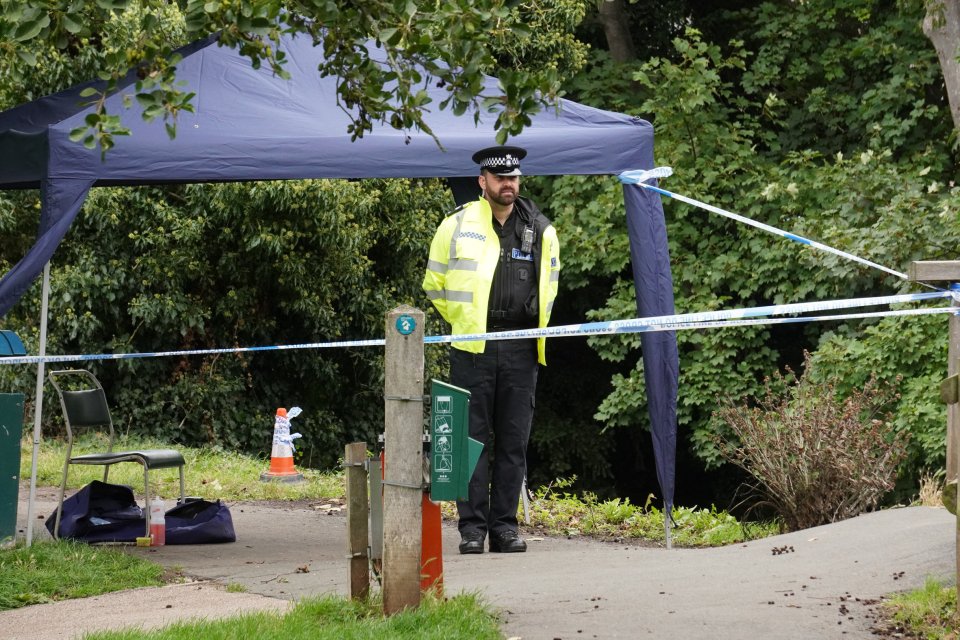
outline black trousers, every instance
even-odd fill
[[[538,367],[536,339],[487,341],[483,354],[473,354],[454,348],[450,350],[451,384],[470,390],[469,435],[485,445],[469,485],[469,500],[457,502],[460,532],[501,532],[518,529],[517,512],[521,488],[526,469],[526,450],[533,418]]]

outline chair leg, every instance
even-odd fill
[[[70,464],[70,459],[72,452],[72,440],[68,442],[62,476],[58,494],[58,504],[53,533],[54,540],[60,540],[60,525],[65,492],[65,488],[67,481]]]
[[[185,492],[184,471],[184,467],[180,465],[179,470],[180,492],[180,497],[179,504],[183,504],[185,499]]]
[[[53,532],[53,536],[54,540],[60,540],[60,525],[64,500],[65,488],[69,464],[68,462],[65,466],[61,482],[58,493],[58,503]]]

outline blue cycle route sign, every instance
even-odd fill
[[[416,329],[416,320],[410,315],[405,314],[398,317],[396,321],[396,327],[399,333],[403,335],[409,335]]]

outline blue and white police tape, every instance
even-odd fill
[[[452,336],[434,336],[425,338],[425,342],[460,342],[490,339],[489,335],[494,335],[499,339],[517,339],[535,337],[549,337],[579,335],[600,335],[695,328],[701,328],[705,323],[716,322],[724,326],[731,320],[816,312],[840,309],[897,304],[944,298],[953,298],[960,301],[960,292],[937,291],[925,293],[788,304],[720,311],[691,313],[613,321],[595,322],[542,328],[500,332],[495,334],[483,333]],[[945,313],[959,309],[951,307],[946,307],[936,313]],[[885,315],[895,315],[894,311]]]
[[[880,270],[905,280],[909,279],[908,275],[857,256],[783,230],[751,219],[688,197],[677,194],[645,182],[647,180],[664,177],[669,177],[673,172],[671,167],[659,167],[654,169],[643,171],[639,170],[625,171],[618,175],[618,179],[625,184],[634,184],[640,187],[729,218],[766,231],[773,234]]]
[[[780,319],[770,319],[769,316],[792,315],[841,309],[898,304],[948,298],[960,303],[960,290],[801,303],[672,315],[614,321],[585,323],[525,330],[457,335],[428,336],[424,338],[425,344],[548,337],[601,335],[683,330],[735,326],[840,320],[905,315],[918,315],[960,312],[960,307],[947,307]],[[286,350],[349,347],[384,346],[385,339],[364,340],[216,349],[204,349],[143,353],[28,356],[0,358],[0,364],[21,364],[108,360],[177,356],[262,352]]]
[[[384,346],[385,339],[365,339],[367,340],[341,341],[248,347],[201,349],[155,352],[129,353],[114,353],[62,355],[0,357],[0,365],[9,364],[55,363],[85,361],[96,361],[164,357],[264,352],[290,350],[376,346]]]
[[[425,342],[432,343],[462,342],[482,340],[503,340],[526,339],[545,337],[561,337],[642,333],[735,327],[849,320],[855,319],[943,314],[960,314],[960,307],[937,307],[928,308],[818,316],[806,316],[782,318],[765,317],[689,322],[672,322],[657,324],[642,324],[639,319],[614,331],[606,329],[594,328],[589,325],[572,325],[542,329],[535,329],[497,332],[490,334],[476,334],[449,336],[437,336],[425,338]],[[571,327],[578,327],[572,332]]]

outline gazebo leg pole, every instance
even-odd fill
[[[45,370],[45,363],[42,359],[38,364],[36,388],[36,396],[34,408],[34,421],[31,471],[27,515],[26,538],[26,546],[31,546],[33,537],[34,516],[39,448],[41,436],[41,423]],[[50,261],[44,265],[42,284],[42,297],[40,325],[40,338],[38,355],[42,357],[46,355],[48,306],[50,289]]]

